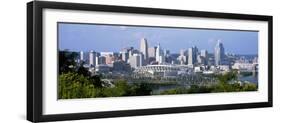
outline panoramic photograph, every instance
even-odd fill
[[[143,26],[131,25],[121,25],[99,24],[58,22],[57,31],[58,29],[58,88],[58,99],[100,98],[113,97],[143,96],[158,95],[197,94],[230,93],[234,93],[254,91],[258,91],[258,75],[259,71],[258,56],[258,31],[244,30],[211,29],[172,27]]]

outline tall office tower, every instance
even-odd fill
[[[223,60],[225,54],[223,45],[219,39],[214,49],[215,64],[216,65],[221,65],[222,64],[222,60]]]
[[[201,62],[199,63],[206,65],[208,64],[208,54],[207,50],[201,50],[200,57],[201,55]]]
[[[122,53],[121,51],[121,58],[126,64],[128,62],[129,54],[127,51],[123,51]]]
[[[96,54],[92,49],[89,53],[89,65],[91,66],[95,66],[96,65],[95,61],[96,63],[95,57],[96,59]]]
[[[129,58],[133,56],[133,51],[131,50],[129,50],[128,54],[129,52]]]
[[[114,55],[109,54],[111,55],[107,55],[106,54],[105,59],[106,64],[114,64],[112,63],[116,60],[115,59]]]
[[[133,54],[129,59],[129,63],[132,68],[136,68],[140,66],[140,55],[138,54]]]
[[[157,61],[159,65],[160,64],[164,62],[163,58],[164,60],[163,52],[160,46],[160,44],[157,45],[156,54],[156,63]]]
[[[99,64],[99,56],[96,56],[95,61],[96,59],[95,64],[95,66],[98,66]]]
[[[82,51],[80,51],[80,61],[84,61],[84,52]]]
[[[192,64],[196,63],[197,57],[197,49],[198,51],[197,47],[191,47],[193,48],[189,48],[188,51],[188,65],[194,65]]]
[[[160,44],[158,44],[156,50],[156,61],[159,62],[161,49],[160,48]]]
[[[149,48],[148,49],[148,57],[155,58],[156,56],[156,51],[157,47],[151,47]]]
[[[170,51],[166,49],[164,49],[164,53],[163,53],[165,57],[168,57],[170,55]]]
[[[194,55],[195,59],[194,63],[197,63],[197,59],[198,53],[199,52],[197,47],[195,46],[193,46],[194,51]]]
[[[99,56],[99,58],[98,62],[100,62],[97,64],[106,64],[106,57],[104,56]]]
[[[181,65],[186,64],[187,60],[187,56],[188,54],[186,50],[185,49],[181,49],[180,52],[180,56],[179,54],[178,61],[179,61]]]
[[[201,50],[201,54],[199,54],[203,57],[207,58],[208,54],[207,50]]]
[[[140,57],[139,62],[139,66],[141,66],[145,65],[144,55],[141,53],[139,55]]]
[[[144,38],[142,38],[140,44],[140,51],[144,56],[144,60],[147,60],[148,56],[148,44],[146,39]]]
[[[200,56],[202,55],[197,55],[196,61],[197,59],[197,63],[202,64],[204,64],[204,57]]]

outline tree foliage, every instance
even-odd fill
[[[82,75],[77,74],[77,73],[70,72],[68,73],[64,73],[59,76],[59,98],[62,99],[68,99],[79,98],[83,98],[96,97],[98,91],[92,91],[96,89],[95,88],[93,84],[91,84],[90,80],[89,82],[89,78]]]
[[[89,77],[85,77],[84,75],[72,72],[68,72],[70,73],[62,73],[59,77],[59,99],[64,99],[85,98],[106,97],[110,97],[131,96],[136,96],[151,95],[151,89],[147,84],[143,83],[134,84],[130,85],[124,80],[119,80],[115,82],[113,87],[103,87],[103,82],[101,81],[99,76]]]
[[[75,59],[78,57],[78,53],[74,52],[66,51],[59,51],[59,73],[61,73],[65,72],[65,73],[69,72],[73,72],[75,70],[74,68],[76,65]]]

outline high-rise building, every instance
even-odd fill
[[[214,55],[215,61],[215,65],[221,65],[224,58],[225,53],[223,45],[219,39],[214,49]]]
[[[129,59],[129,63],[132,68],[136,68],[140,66],[140,55],[138,54],[133,54]]]
[[[99,66],[101,64],[106,64],[106,57],[104,56],[99,56],[98,62]]]
[[[197,60],[197,56],[198,50],[196,46],[193,47],[188,49],[188,64],[191,65],[195,64]]]
[[[82,51],[80,51],[80,61],[84,61],[84,52]]]
[[[140,51],[144,56],[144,60],[147,60],[148,56],[148,44],[146,39],[144,38],[142,38],[140,44]]]
[[[201,54],[199,54],[203,57],[207,58],[208,54],[207,50],[201,50]]]
[[[113,63],[115,59],[114,55],[107,55],[106,54],[105,59],[106,64],[113,64]]]
[[[194,58],[193,54],[194,50],[193,52],[193,48],[189,48],[188,51],[188,63],[189,65],[193,65],[194,61],[194,59],[193,56]]]
[[[112,71],[117,71],[121,72],[122,71],[126,72],[130,71],[130,65],[125,62],[122,60],[117,60],[119,61],[115,61],[113,64]]]
[[[208,64],[208,54],[207,50],[201,50],[200,57],[200,61],[201,59],[200,63],[206,65]]]
[[[181,49],[180,52],[180,54],[178,58],[179,63],[182,65],[187,63],[187,57],[188,53],[185,49]]]
[[[95,64],[95,66],[98,66],[99,64],[99,56],[96,56],[95,61],[96,59]]]
[[[96,54],[92,49],[89,53],[89,65],[91,66],[95,66],[96,65],[95,61],[96,63]]]
[[[157,47],[151,47],[149,48],[148,49],[148,57],[155,58],[156,56],[156,51]]]
[[[126,64],[128,62],[129,56],[129,52],[125,51],[121,52],[121,58]]]
[[[160,44],[157,45],[156,54],[156,62],[158,62],[158,64],[162,64],[165,60],[164,61],[165,57],[163,56],[163,52],[160,46]]]
[[[139,64],[140,62],[139,66],[141,66],[145,65],[144,55],[141,53],[139,53],[140,58],[139,61],[140,59]]]
[[[166,49],[164,49],[164,53],[162,54],[166,57],[169,57],[170,53],[170,51]]]

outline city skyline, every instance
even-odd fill
[[[60,99],[81,98],[115,97],[128,96],[160,95],[175,94],[184,94],[205,93],[228,92],[257,91],[259,82],[258,78],[259,72],[258,46],[254,46],[258,44],[258,32],[235,31],[176,28],[143,27],[77,24],[58,24],[59,50],[59,89]],[[209,41],[207,40],[217,34],[220,40]],[[144,35],[137,35],[141,32]]]
[[[75,51],[88,51],[93,50],[101,52],[119,52],[122,48],[129,47],[133,47],[136,49],[140,49],[140,43],[144,37],[147,42],[148,48],[155,47],[160,43],[162,48],[170,50],[171,53],[179,53],[181,49],[187,49],[191,47],[195,46],[199,49],[206,50],[210,53],[214,53],[214,47],[219,39],[224,45],[224,47],[227,47],[226,53],[243,54],[258,54],[258,32],[248,31],[237,31],[201,29],[175,28],[147,27],[107,25],[81,24],[59,23],[59,50],[67,49]]]

